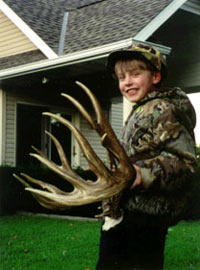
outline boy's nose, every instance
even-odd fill
[[[125,83],[128,84],[128,85],[133,83],[133,79],[132,76],[127,75],[125,79]]]

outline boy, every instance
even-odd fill
[[[136,44],[125,50],[111,53],[108,59],[108,68],[117,80],[121,94],[128,100],[133,103],[133,108],[125,124],[120,137],[120,141],[132,162],[137,174],[130,189],[126,190],[117,196],[104,202],[103,206],[106,214],[102,228],[99,255],[96,270],[110,270],[115,269],[128,270],[139,269],[154,270],[163,269],[164,259],[164,248],[168,227],[175,224],[185,216],[189,202],[192,184],[197,168],[193,130],[195,126],[195,112],[185,93],[180,88],[168,88],[162,87],[162,82],[166,75],[166,61],[157,49],[143,44]]]

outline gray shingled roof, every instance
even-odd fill
[[[6,68],[18,66],[33,62],[34,62],[46,59],[46,56],[42,54],[40,50],[35,50],[37,51],[32,51],[25,53],[14,55],[6,57],[0,59],[0,70],[6,69]]]
[[[88,7],[88,5],[93,5],[94,3],[98,3],[103,0],[30,0],[32,1],[26,0],[5,0],[5,3],[16,12],[17,15],[22,19],[57,53],[58,52],[58,48],[63,18],[65,10],[70,12],[74,11],[83,7]]]
[[[141,30],[168,5],[174,0],[142,0],[59,0],[4,0],[46,43],[58,54],[58,49],[63,17],[65,11],[69,11],[69,15],[65,42],[64,53],[65,54],[103,45],[133,37]],[[43,55],[37,53],[37,58],[34,60],[43,59]],[[30,60],[30,54],[28,53],[27,64]],[[25,62],[26,56],[27,54],[24,54],[23,63]],[[21,64],[20,60],[17,65]]]
[[[142,0],[144,1],[136,0],[106,0],[94,5],[83,8],[70,13],[70,17],[67,31],[65,47],[65,53],[81,50],[114,42],[133,37],[141,30],[169,4],[173,0]]]

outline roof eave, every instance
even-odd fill
[[[117,42],[81,51],[69,54],[59,57],[55,59],[50,59],[34,62],[29,64],[23,65],[16,67],[7,69],[0,71],[0,80],[32,73],[44,70],[47,70],[60,67],[88,61],[105,58],[113,51],[125,48],[129,46],[134,42],[139,40],[137,40],[131,38]],[[166,55],[170,54],[171,48],[164,46],[147,42],[145,42],[152,45],[158,48],[162,53]]]

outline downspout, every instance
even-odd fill
[[[59,45],[58,52],[58,56],[59,56],[63,55],[64,49],[65,40],[67,27],[69,13],[67,12],[65,12],[63,18],[62,28],[61,31]]]

